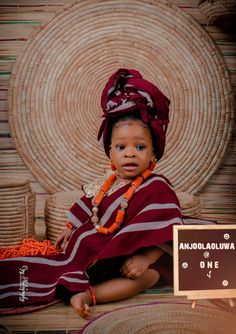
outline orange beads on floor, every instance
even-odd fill
[[[31,238],[27,238],[23,240],[22,244],[18,246],[10,247],[0,248],[0,259],[3,259],[16,257],[29,256],[50,255],[55,255],[60,253],[60,250],[56,249],[54,245],[51,244],[49,240],[39,241]]]

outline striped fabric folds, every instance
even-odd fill
[[[178,200],[168,180],[158,174],[152,174],[137,190],[126,211],[125,221],[121,229],[114,235],[105,236],[97,232],[90,220],[92,207],[91,198],[83,197],[74,204],[68,213],[68,217],[77,227],[70,239],[65,253],[53,256],[25,257],[5,259],[0,261],[0,307],[14,307],[46,302],[55,297],[57,293],[57,289],[60,285],[73,292],[83,291],[89,287],[89,278],[86,271],[96,260],[128,255],[143,247],[163,245],[172,240],[172,229],[174,224],[183,224]],[[101,224],[107,227],[113,224],[117,211],[122,201],[123,194],[127,191],[129,184],[127,184],[105,197],[100,207],[99,216]]]

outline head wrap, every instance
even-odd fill
[[[169,120],[169,108],[170,100],[154,85],[148,81],[144,80],[138,71],[130,69],[121,68],[110,77],[102,93],[101,104],[103,111],[102,119],[103,119],[98,135],[98,139],[103,145],[106,154],[109,158],[109,150],[111,131],[113,125],[117,118],[131,114],[135,112],[139,111],[141,120],[149,126],[152,134],[154,149],[156,157],[159,160],[162,156],[164,152],[167,127]]]

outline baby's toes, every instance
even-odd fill
[[[85,304],[84,306],[83,313],[83,317],[87,318],[88,317],[92,316],[91,315],[90,306],[89,308],[88,304]]]

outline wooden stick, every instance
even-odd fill
[[[196,300],[192,300],[191,307],[193,310],[195,308],[196,304]]]
[[[229,298],[229,303],[230,307],[234,307],[234,302],[232,298]]]

